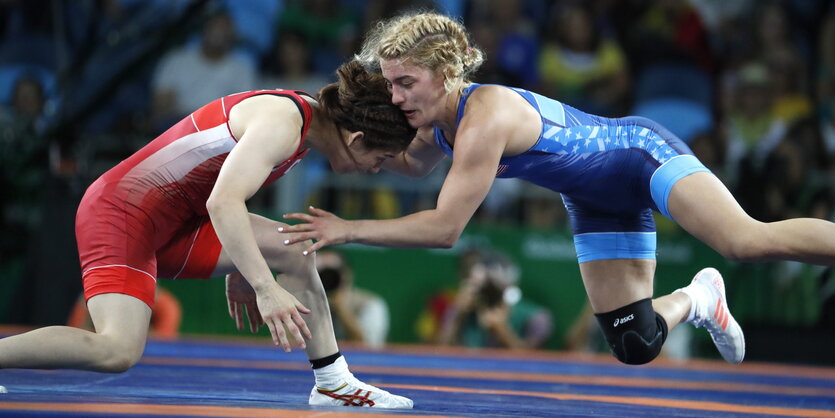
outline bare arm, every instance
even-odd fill
[[[298,146],[300,139],[299,135],[302,119],[295,105],[289,99],[266,95],[253,97],[245,100],[232,109],[230,116],[230,128],[239,140],[224,162],[215,185],[207,202],[207,210],[219,239],[238,270],[252,287],[257,295],[259,311],[271,331],[274,341],[286,350],[290,348],[282,324],[302,342],[299,328],[309,337],[309,332],[298,311],[309,312],[306,308],[277,284],[256,242],[245,202],[258,190],[270,173],[273,166],[290,157]]]
[[[442,187],[435,209],[422,211],[396,219],[345,221],[323,210],[311,208],[310,214],[301,213],[287,214],[285,218],[306,222],[283,229],[297,234],[286,242],[290,244],[309,239],[318,241],[307,250],[314,251],[325,246],[352,242],[378,246],[412,248],[449,248],[454,245],[468,222],[487,194],[493,182],[499,162],[510,142],[515,141],[514,148],[531,132],[516,128],[523,117],[530,116],[528,109],[518,106],[508,106],[502,102],[503,96],[491,90],[480,96],[472,95],[457,131],[454,146],[453,163]],[[515,92],[505,89],[510,95]]]
[[[431,127],[419,129],[415,139],[412,141],[407,150],[396,157],[386,161],[383,165],[384,169],[399,174],[411,177],[424,177],[432,171],[439,161],[443,159],[446,155],[434,144],[434,133]]]

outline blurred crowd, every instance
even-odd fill
[[[6,271],[10,260],[29,260],[26,252],[74,254],[73,214],[88,182],[187,114],[215,98],[238,91],[277,87],[314,92],[333,79],[336,66],[356,53],[366,30],[377,20],[408,10],[436,10],[461,18],[488,59],[473,81],[505,84],[530,89],[589,112],[610,117],[641,115],[657,120],[688,143],[703,162],[725,181],[747,211],[763,222],[801,215],[833,219],[835,192],[835,4],[825,0],[412,0],[192,0],[0,0],[0,189],[3,201],[0,258]],[[374,178],[333,178],[323,159],[312,156],[290,178],[255,198],[251,208],[269,213],[295,210],[312,203],[348,217],[392,217],[432,205],[439,183],[431,179],[419,185],[384,173]],[[479,212],[479,220],[543,228],[565,226],[565,213],[556,196],[512,180],[499,180]],[[48,263],[33,261],[21,267],[35,276],[78,271],[76,259],[57,256]]]
[[[832,207],[830,164],[835,148],[835,8],[827,1],[597,0],[592,1],[490,0],[386,1],[378,0],[277,0],[176,2],[127,0],[74,1],[46,0],[5,0],[0,3],[0,130],[4,175],[4,202],[3,225],[21,230],[36,223],[38,190],[48,175],[95,175],[199,106],[219,96],[250,89],[280,87],[315,92],[332,79],[335,67],[356,52],[366,29],[377,20],[407,10],[435,9],[459,17],[469,27],[474,42],[486,51],[488,59],[474,81],[500,83],[534,90],[586,111],[605,116],[641,115],[656,119],[690,144],[699,157],[731,187],[748,211],[763,221],[801,215],[831,216]],[[322,184],[319,194],[290,193],[301,206],[311,200],[348,216],[393,216],[421,208],[423,190],[411,190],[388,178],[358,190],[333,182],[321,161],[308,164],[306,184]],[[548,226],[562,222],[562,209],[548,196],[511,181],[500,181],[480,212],[483,219]],[[269,211],[276,198],[264,198],[263,203]]]

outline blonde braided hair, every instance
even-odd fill
[[[482,51],[470,43],[468,34],[462,23],[440,14],[428,12],[405,14],[376,24],[367,35],[360,54],[356,57],[371,71],[379,71],[379,61],[394,59],[406,61],[444,75],[446,92],[451,92],[458,80],[466,81],[470,75],[476,71],[483,62],[484,58]]]

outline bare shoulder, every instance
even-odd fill
[[[273,164],[277,164],[289,157],[296,151],[301,141],[301,127],[303,123],[303,118],[299,109],[295,102],[290,98],[268,94],[263,94],[250,97],[243,100],[232,108],[229,117],[229,128],[234,136],[243,147],[235,146],[239,153],[260,154],[257,158],[265,158]]]
[[[268,94],[260,94],[243,100],[232,108],[229,117],[230,130],[238,139],[246,132],[247,128],[258,126],[272,127],[274,129],[285,127],[297,130],[302,126],[303,119],[298,107],[291,98]]]
[[[492,126],[498,126],[508,123],[514,125],[526,121],[530,122],[536,119],[536,113],[533,107],[518,93],[511,88],[499,85],[483,85],[472,92],[466,106],[464,116],[478,121],[482,123],[488,123]]]
[[[516,91],[511,88],[499,85],[484,85],[472,92],[459,129],[461,133],[461,127],[500,138],[507,143],[504,156],[516,155],[530,148],[538,140],[542,127],[541,116],[533,106]]]
[[[506,106],[527,103],[519,94],[509,87],[498,85],[481,85],[470,95],[469,103],[474,101],[483,105],[501,105]]]

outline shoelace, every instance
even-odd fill
[[[709,324],[710,318],[708,305],[703,303],[696,303],[695,315],[695,319],[691,322],[697,327],[703,327],[707,323]]]
[[[362,394],[363,389],[359,388],[353,393],[337,394],[335,393],[349,385],[347,383],[343,383],[341,386],[333,390],[329,390],[317,387],[316,390],[321,394],[345,402],[343,406],[356,406],[360,407],[366,405],[373,407],[376,403],[369,398],[372,392],[366,389],[365,394]]]

